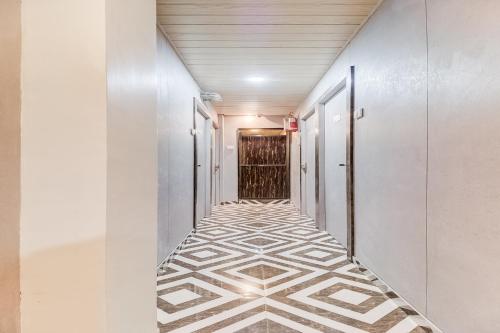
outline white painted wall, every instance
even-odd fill
[[[158,238],[158,263],[164,260],[184,239],[191,231],[193,227],[193,215],[194,195],[193,191],[194,139],[190,131],[194,127],[193,118],[193,97],[200,98],[200,89],[161,31],[157,30],[157,38],[158,122]],[[208,102],[207,105],[214,121],[218,122],[216,113]]]
[[[260,117],[254,116],[223,116],[223,137],[224,139],[222,144],[223,148],[222,161],[222,184],[223,189],[222,196],[222,201],[233,201],[238,200],[238,142],[237,133],[238,129],[249,128],[283,128],[283,116],[264,116]],[[232,146],[234,149],[228,149],[228,146]]]
[[[300,111],[304,113],[310,110],[322,94],[329,88],[337,85],[346,75],[351,64],[356,66],[356,106],[366,108],[366,117],[356,123],[355,153],[356,255],[371,269],[421,311],[425,311],[425,246],[426,108],[425,70],[426,66],[425,11],[424,1],[405,0],[401,1],[385,1],[343,53],[301,106]]]
[[[426,132],[426,49],[425,4],[423,0],[385,1],[364,29],[350,45],[349,61],[356,66],[356,107],[365,107],[366,117],[356,122],[355,175],[356,256],[403,296],[420,311],[425,311],[426,299]]]
[[[500,296],[496,291],[500,265],[495,258],[500,254],[499,203],[500,196],[498,178],[494,176],[499,164],[499,126],[497,85],[500,69],[500,48],[496,42],[500,31],[500,24],[496,17],[500,9],[498,2],[493,0],[474,2],[462,0],[443,1],[425,0],[386,0],[341,55],[297,111],[305,114],[328,88],[337,84],[345,75],[350,65],[356,66],[356,106],[365,108],[366,116],[355,123],[356,256],[387,283],[446,332],[463,333],[467,332],[490,333],[499,332]],[[427,32],[429,37],[429,73],[427,69]],[[293,155],[295,168],[299,167],[297,155]],[[294,198],[300,189],[295,183]]]
[[[122,1],[110,0],[58,0],[46,2],[28,0],[22,2],[22,16],[21,209],[21,328],[23,333],[84,332],[104,333],[125,332],[156,332],[155,258],[156,196],[156,137],[155,35],[155,2],[139,0]]]
[[[487,333],[500,332],[500,260],[500,179],[499,175],[500,157],[500,89],[500,22],[497,17],[500,12],[500,2],[495,0],[468,1],[464,0],[442,1],[433,0],[428,2],[429,16],[429,166],[428,252],[429,257],[428,314],[445,332],[466,333],[470,332]]]
[[[156,313],[157,183],[156,84],[156,0],[106,0],[106,58],[107,98],[107,196],[106,219],[106,325],[108,333],[116,333],[157,332]]]
[[[89,1],[65,0],[42,3],[36,0],[22,2],[22,55],[21,170],[21,293],[21,328],[23,333],[39,333],[64,332],[70,326],[77,332],[91,332],[102,333],[106,331],[105,282],[106,194],[106,163],[107,147],[105,39],[105,3],[98,0]]]

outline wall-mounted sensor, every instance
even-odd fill
[[[218,102],[222,102],[223,100],[222,96],[219,94],[215,92],[201,92],[201,94],[200,95],[203,101]]]

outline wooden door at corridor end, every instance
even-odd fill
[[[261,200],[286,199],[290,199],[290,188],[289,155],[290,139],[286,131],[279,129],[245,129],[238,131],[238,195],[239,199],[256,199]]]

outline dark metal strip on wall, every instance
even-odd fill
[[[350,261],[353,261],[353,257],[355,254],[355,225],[354,192],[354,133],[355,129],[354,122],[355,100],[355,67],[351,65],[347,82],[348,96],[348,106],[346,151],[347,169],[346,167],[347,177],[347,231],[347,256]]]

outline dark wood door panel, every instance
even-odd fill
[[[241,199],[285,199],[289,198],[289,194],[287,168],[286,166],[242,166],[240,173],[241,180],[240,185]]]
[[[287,140],[286,136],[242,136],[241,141],[242,139],[241,146],[242,147],[241,154],[240,165],[286,165],[286,148]]]
[[[239,150],[239,199],[288,199],[290,191],[289,186],[289,141],[287,135],[245,135],[240,135]],[[265,134],[266,130],[262,130],[262,134]]]

